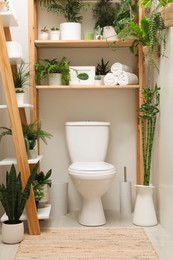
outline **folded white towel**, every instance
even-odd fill
[[[110,72],[106,74],[104,78],[104,84],[109,86],[110,84],[110,86],[113,85],[117,85],[118,84],[117,79],[118,78],[114,75],[112,75],[114,74]]]
[[[128,66],[127,65],[116,62],[117,63],[114,63],[111,67],[111,71],[115,76],[119,76],[119,75],[122,71],[131,72],[132,72],[132,69]]]
[[[138,78],[135,74],[123,71],[119,74],[118,80],[117,80],[119,85],[128,85],[133,84],[131,85],[138,84]]]

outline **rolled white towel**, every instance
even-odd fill
[[[117,80],[119,85],[128,85],[132,84],[133,85],[138,84],[138,78],[135,74],[123,71],[119,74],[118,80]]]
[[[122,71],[131,72],[132,72],[132,69],[128,66],[127,65],[116,62],[117,63],[114,63],[111,67],[111,71],[115,76],[119,76],[119,75]]]
[[[104,78],[104,84],[109,86],[110,84],[110,86],[113,85],[117,85],[118,84],[117,79],[118,78],[114,75],[112,75],[114,74],[110,72],[106,74]]]

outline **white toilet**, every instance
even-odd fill
[[[114,166],[103,161],[105,160],[108,144],[109,134],[109,130],[110,122],[101,122],[83,121],[81,122],[66,122],[66,132],[67,144],[72,164],[69,166],[68,171],[74,185],[79,192],[82,196],[83,200],[82,207],[81,211],[79,215],[79,223],[86,226],[97,226],[104,225],[106,222],[103,208],[101,198],[102,196],[108,189],[115,176],[116,170]]]

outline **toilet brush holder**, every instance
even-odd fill
[[[132,206],[131,197],[132,199],[131,192],[131,182],[127,181],[126,174],[126,167],[124,170],[124,182],[123,180],[120,184],[120,210],[121,214],[131,214],[132,212]]]

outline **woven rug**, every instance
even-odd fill
[[[108,259],[116,260],[121,259],[123,260],[144,259],[148,260],[159,259],[150,242],[143,228],[133,228],[97,227],[87,228],[61,228],[54,230],[43,231],[39,236],[24,235],[26,236],[19,246],[15,259],[16,260],[26,260],[30,259],[39,260],[87,260],[110,260]]]

